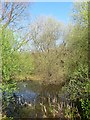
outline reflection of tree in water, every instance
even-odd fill
[[[44,86],[43,85],[42,90],[40,94],[37,98],[37,103],[41,103],[39,104],[43,113],[43,116],[46,117],[63,117],[63,108],[62,110],[63,106],[63,102],[61,102],[61,97],[59,95],[59,91],[58,91],[54,89],[56,86],[47,86],[49,87]]]
[[[23,118],[46,118],[44,117],[48,118],[52,118],[56,117],[63,118],[68,117],[69,111],[72,111],[72,108],[74,108],[74,104],[72,104],[72,101],[67,100],[69,95],[67,94],[69,93],[67,93],[63,95],[60,94],[60,85],[43,85],[41,90],[35,99],[34,98],[32,103],[31,100],[30,96],[27,97],[30,99],[29,101],[25,99],[22,95],[18,96],[17,94],[13,93],[13,100],[11,100],[6,111],[7,111],[7,116],[9,117],[13,116],[15,119],[16,117]],[[65,108],[68,108],[66,112],[65,109]],[[67,112],[67,116],[65,116],[66,114]]]

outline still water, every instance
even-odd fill
[[[60,96],[60,89],[61,91],[60,85],[48,84],[50,85],[39,84],[41,83],[34,81],[36,82],[32,81],[21,81],[23,82],[18,82],[17,84],[17,88],[20,88],[12,95],[14,96],[14,100],[10,102],[10,103],[7,110],[7,116],[11,116],[15,118],[37,118],[52,117],[56,117],[57,114],[58,117],[58,111],[60,111],[60,101],[62,101],[63,97]],[[55,112],[56,110],[56,113]]]

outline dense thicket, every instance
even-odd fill
[[[43,79],[45,84],[61,84],[60,88],[61,90],[60,94],[65,95],[68,93],[66,100],[70,100],[74,105],[75,106],[66,106],[65,110],[64,111],[66,117],[72,119],[78,118],[82,120],[86,119],[89,120],[90,118],[90,87],[89,89],[90,83],[88,75],[88,3],[84,2],[80,3],[75,3],[74,8],[72,12],[72,23],[66,26],[64,25],[59,21],[51,17],[46,17],[44,16],[37,19],[31,24],[30,25],[30,29],[26,34],[21,37],[17,38],[17,36],[20,36],[15,34],[18,32],[13,32],[15,27],[12,30],[11,28],[13,21],[20,15],[21,15],[25,8],[25,4],[19,5],[21,4],[7,3],[2,6],[4,7],[2,13],[0,20],[0,24],[1,28],[0,30],[0,34],[2,49],[1,48],[2,54],[1,52],[2,60],[2,86],[3,94],[4,96],[7,92],[8,94],[8,99],[3,99],[4,104],[3,105],[3,110],[8,104],[9,99],[11,99],[11,94],[16,88],[16,79],[20,78],[21,75],[21,79],[26,79],[31,77],[29,76],[39,76],[41,79],[41,83]],[[32,51],[27,50],[28,46],[28,44],[33,48]],[[17,12],[17,8],[22,11]],[[16,20],[15,23],[17,23]],[[18,27],[20,27],[19,24]]]

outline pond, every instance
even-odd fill
[[[20,88],[16,90],[18,91],[14,93],[13,92],[14,100],[12,101],[10,101],[10,103],[7,109],[7,116],[9,117],[11,116],[15,118],[40,118],[51,117],[49,118],[57,117],[61,116],[62,110],[62,101],[61,103],[62,99],[64,101],[63,97],[60,96],[60,92],[61,88],[60,85],[51,84],[47,85],[41,84],[39,82],[33,81],[22,81],[17,83],[17,88]]]

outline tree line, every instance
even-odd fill
[[[35,19],[29,26],[27,32],[26,30],[24,36],[22,31],[22,34],[20,35],[19,36],[18,31],[22,30],[23,31],[24,30],[23,26],[17,21],[25,17],[24,15],[25,9],[31,5],[30,3],[4,3],[6,2],[2,3],[2,7],[0,17],[0,33],[1,43],[0,41],[1,46],[2,46],[0,50],[1,52],[1,58],[2,66],[1,64],[2,82],[2,89],[3,93],[7,92],[8,94],[8,98],[7,100],[3,100],[3,110],[7,106],[12,93],[16,88],[16,76],[22,75],[27,77],[30,75],[37,75],[41,77],[45,84],[56,84],[60,83],[61,84],[61,88],[62,94],[64,94],[68,91],[70,100],[76,102],[74,103],[80,102],[81,106],[82,112],[80,112],[78,103],[77,105],[76,103],[77,112],[82,120],[86,119],[89,120],[90,118],[90,91],[89,87],[90,83],[88,73],[88,3],[86,2],[78,3],[74,3],[72,12],[71,23],[67,25],[65,25],[61,22],[50,16],[40,16]],[[71,112],[68,107],[66,108],[67,112],[67,116],[71,117],[71,114],[75,115],[74,109],[73,108]],[[30,48],[31,46],[32,50],[27,50],[27,48]]]

